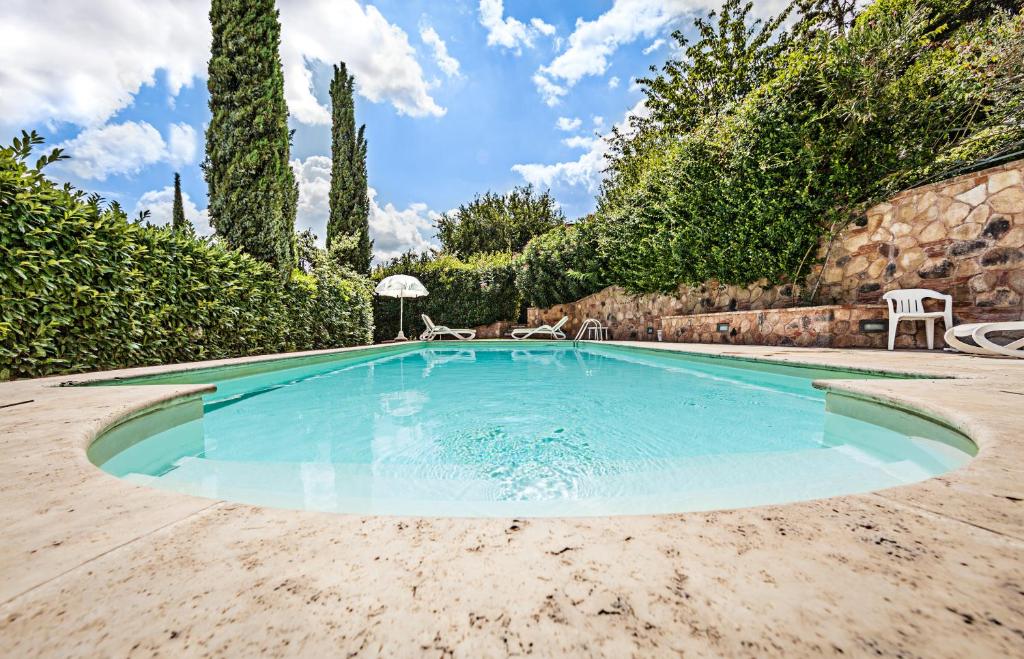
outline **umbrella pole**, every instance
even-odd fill
[[[396,336],[396,340],[407,340],[404,334],[404,297],[400,297],[400,322],[398,335]]]

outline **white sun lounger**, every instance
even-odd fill
[[[475,338],[476,334],[475,330],[467,329],[452,329],[445,326],[436,326],[426,314],[422,314],[421,317],[425,325],[426,329],[420,336],[420,340],[430,341],[444,335],[449,335],[458,340],[471,340]]]
[[[516,340],[526,339],[538,334],[543,335],[549,335],[555,339],[565,339],[566,335],[561,331],[561,327],[569,320],[568,316],[565,316],[553,326],[545,324],[535,328],[521,328],[512,330],[511,337]]]
[[[946,344],[958,351],[971,354],[990,356],[1004,356],[1020,358],[1024,358],[1024,337],[1003,345],[996,344],[988,337],[988,333],[1010,331],[1024,332],[1024,321],[1009,321],[1005,322],[975,323],[958,325],[947,330],[944,337]],[[968,337],[972,339],[976,345],[969,344],[962,340]]]

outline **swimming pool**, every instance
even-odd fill
[[[101,437],[89,449],[90,459],[109,473],[142,484],[201,496],[270,506],[366,514],[470,516],[562,516],[660,513],[732,508],[797,501],[879,489],[919,481],[961,466],[975,453],[974,445],[961,435],[923,418],[843,396],[828,396],[811,386],[812,379],[864,377],[868,375],[595,344],[446,342],[413,344],[319,358],[156,377],[124,383],[214,382],[217,392],[128,422]]]

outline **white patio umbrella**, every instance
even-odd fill
[[[419,280],[414,277],[406,275],[393,275],[385,278],[375,287],[375,294],[384,296],[400,298],[400,318],[399,331],[395,340],[407,340],[403,332],[404,299],[428,296],[428,291]]]

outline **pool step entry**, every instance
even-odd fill
[[[850,469],[850,455],[840,447],[819,447],[794,451],[696,455],[683,459],[648,458],[630,466],[637,470],[597,469],[588,473],[567,473],[558,469],[536,472],[528,465],[501,467],[479,464],[438,464],[434,465],[294,462],[226,461],[187,457],[178,461],[175,469],[159,477],[131,473],[129,481],[195,495],[277,507],[328,511],[387,512],[398,502],[425,515],[443,514],[497,516],[525,511],[532,515],[599,514],[628,514],[638,509],[660,512],[730,508],[832,496],[839,492],[856,492],[885,488],[927,478],[928,474],[907,461],[893,461],[878,470],[860,455],[859,468]],[[779,479],[779,474],[796,466],[796,472]]]
[[[583,323],[573,341],[575,347],[578,343],[587,332],[596,333],[599,340],[607,340],[608,336],[608,328],[602,325],[599,320],[592,318],[587,318]]]

